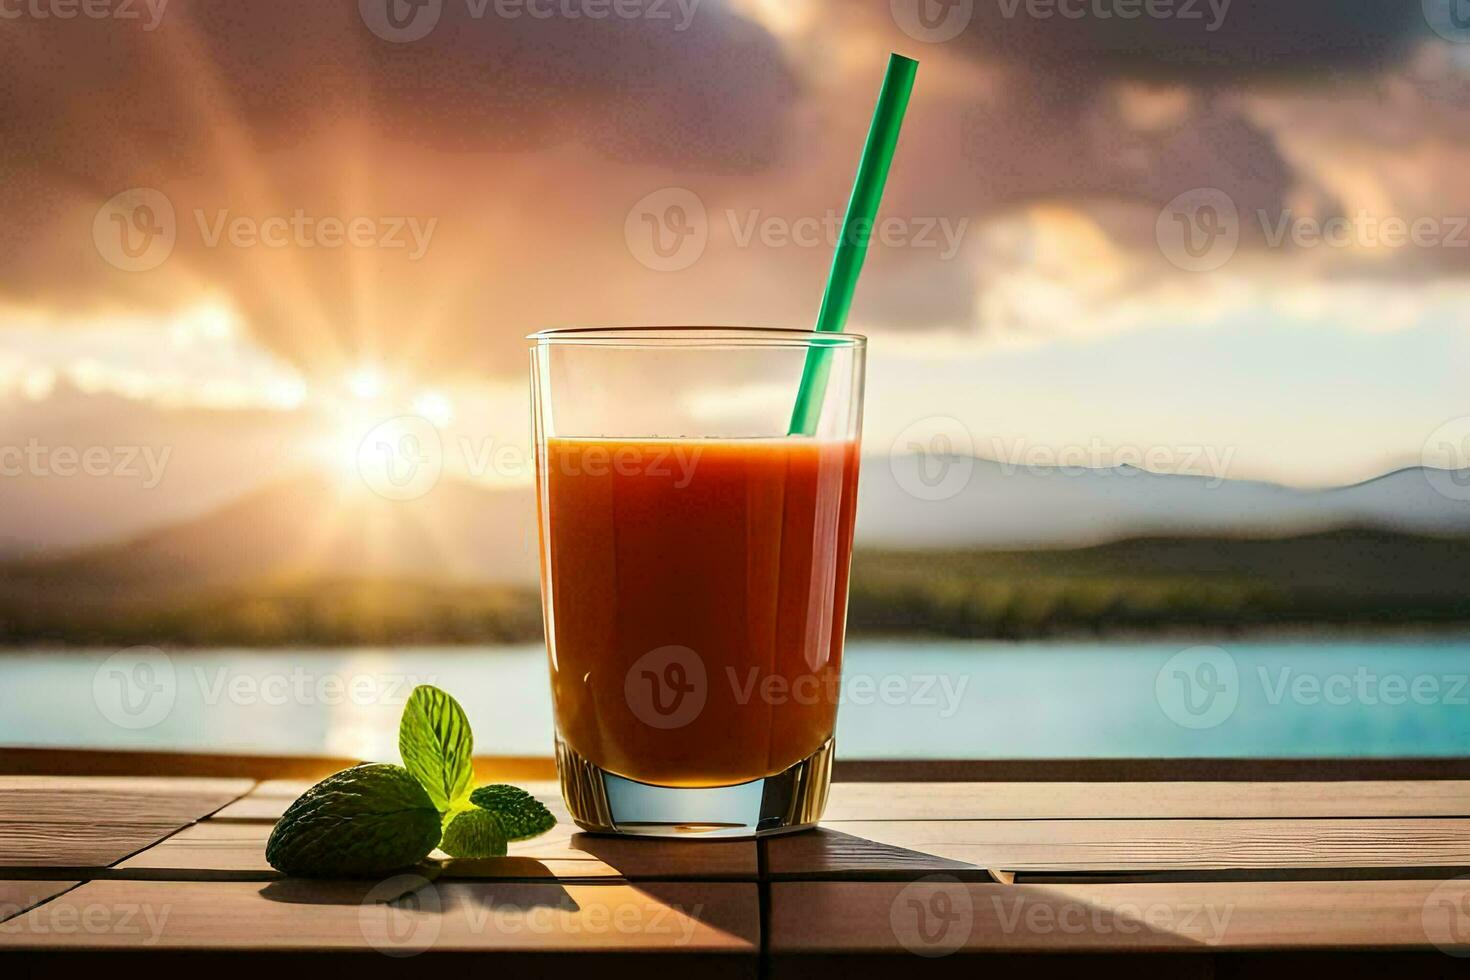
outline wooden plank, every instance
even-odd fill
[[[0,867],[105,867],[161,839],[246,793],[254,783],[248,780],[157,778],[0,776]]]
[[[264,880],[280,877],[267,863],[264,855],[265,845],[273,826],[267,823],[248,823],[211,820],[191,826],[120,863],[118,871],[161,870],[180,872],[216,872],[222,876],[251,876]]]
[[[120,824],[33,823],[11,822],[0,824],[0,867],[19,868],[99,868],[108,866],[151,845],[177,830],[180,825],[175,821]]]
[[[759,945],[759,904],[755,885],[731,883],[598,884],[439,882],[432,885],[407,875],[380,883],[289,880],[265,884],[234,882],[93,881],[19,916],[0,930],[0,950],[133,950],[268,951],[377,950],[395,955],[462,951],[511,951],[553,954],[671,952],[739,957],[753,969]],[[412,897],[384,904],[417,885]]]
[[[982,781],[1049,782],[1206,781],[1257,782],[1261,781],[1470,780],[1470,756],[1378,758],[1348,757],[1324,758],[1298,757],[1286,758],[1196,758],[946,759],[838,759],[834,765],[834,779],[844,782],[965,782]]]
[[[315,783],[310,780],[267,780],[259,783],[250,792],[219,810],[213,815],[214,819],[229,820],[261,820],[273,822],[281,816],[291,803]]]
[[[148,823],[171,822],[180,825],[204,817],[247,793],[254,784],[251,780],[173,778],[0,776],[0,822],[53,823]]]
[[[583,833],[569,828],[566,836],[558,839],[556,830],[542,838],[510,845],[510,854],[544,860],[591,859],[604,864],[619,876],[632,880],[663,879],[712,880],[756,880],[759,869],[756,841],[694,841],[602,836]]]
[[[1403,757],[1397,758],[1149,758],[897,760],[838,759],[834,765],[835,777],[841,781],[920,782],[973,781],[1138,781],[1207,780],[1241,781],[1324,780],[1470,779],[1470,757]],[[0,773],[157,776],[162,775],[237,777],[257,779],[298,778],[314,780],[361,761],[342,757],[270,756],[146,751],[7,747],[0,754]],[[474,759],[478,782],[555,779],[555,766],[552,757],[486,757]]]
[[[250,779],[255,780],[286,778],[314,781],[364,760],[339,757],[221,754],[190,752],[7,747],[0,754],[0,774],[147,776],[167,775]],[[484,756],[474,758],[477,781],[482,782],[555,778],[555,764],[551,757],[504,757]]]
[[[217,812],[212,819],[223,821],[257,822],[274,823],[284,812],[295,797],[288,798],[278,797],[265,797],[250,795],[230,803]]]
[[[908,951],[779,955],[764,958],[762,976],[767,980],[883,980],[914,975],[929,980],[975,980],[981,976],[1018,976],[1030,980],[1071,980],[1130,976],[1184,980],[1296,980],[1308,975],[1343,980],[1457,980],[1464,967],[1438,950],[1410,949],[1307,949],[1252,951],[1214,950],[1206,946],[1166,951],[1014,951],[984,950],[923,960]]]
[[[119,864],[119,872],[169,872],[172,877],[216,877],[222,879],[270,880],[283,877],[265,862],[265,845],[271,831],[271,824],[211,820],[192,826]],[[570,838],[564,834],[560,841],[542,839],[513,843],[506,857],[467,862],[453,862],[446,867],[451,876],[530,878],[618,878],[617,870],[589,854],[573,851],[567,844]],[[440,859],[448,856],[435,852]]]
[[[684,877],[697,880],[724,879],[754,880],[758,871],[755,843],[747,841],[712,842],[637,840],[599,837],[578,833],[562,824],[543,837],[511,843],[507,857],[467,862],[449,862],[446,876],[532,878],[621,878],[633,879]],[[118,865],[121,872],[172,872],[180,876],[205,877],[212,871],[216,877],[267,880],[280,876],[265,862],[264,849],[273,825],[262,822],[208,820],[187,828]]]
[[[76,881],[20,880],[0,880],[0,924],[34,907],[77,885]]]
[[[1470,780],[1378,780],[1374,781],[1201,782],[1109,783],[1088,782],[834,783],[825,816],[826,821],[900,819],[996,819],[1162,817],[1315,817],[1470,816]],[[216,814],[223,818],[274,819],[312,783],[304,780],[273,780],[260,783],[253,792]],[[561,799],[556,782],[540,781],[519,784],[549,804]]]
[[[1404,817],[1470,817],[1470,780],[1381,780],[1377,781],[1208,782],[1108,783],[1084,782],[834,783],[824,821],[1019,819]]]
[[[1315,948],[1416,949],[1452,948],[1450,916],[1459,915],[1469,927],[1470,880],[1433,881],[1239,882],[1057,885],[1010,885],[956,882],[941,877],[913,882],[777,882],[770,887],[769,948],[774,955],[825,953],[914,953],[931,958],[960,952],[1081,951],[1282,950]]]
[[[271,779],[258,782],[246,797],[251,798],[283,799],[288,803],[301,795],[318,781],[317,780],[301,779]]]
[[[767,840],[767,868],[774,877],[910,873],[954,869],[956,864],[1007,871],[1109,871],[1369,867],[1470,867],[1470,820],[1453,818],[1399,819],[1368,818],[1339,820],[1011,820],[836,822],[815,832]]]

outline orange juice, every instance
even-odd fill
[[[838,697],[859,462],[856,442],[792,437],[760,439],[547,439],[538,464],[539,505],[542,509],[543,589],[554,701],[561,737],[575,753],[614,774],[663,787],[727,786],[777,774],[816,752],[833,735]]]

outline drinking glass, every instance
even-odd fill
[[[816,823],[825,804],[830,779],[843,647],[859,458],[865,339],[855,335],[749,328],[660,327],[552,330],[530,336],[543,599],[561,786],[574,821],[586,830],[632,835],[738,837],[797,829]],[[797,434],[789,434],[804,373],[809,379]]]

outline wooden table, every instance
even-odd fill
[[[351,960],[350,970],[402,975],[405,957],[422,954],[439,966],[496,964],[538,975],[673,968],[691,976],[893,975],[914,969],[974,977],[979,967],[1020,966],[1030,976],[1147,965],[1169,976],[1298,976],[1304,967],[1329,966],[1336,976],[1470,976],[1470,909],[1470,834],[1470,778],[1379,778],[1303,778],[1298,766],[1286,778],[1113,780],[1083,766],[1083,779],[1015,781],[1015,763],[943,766],[943,781],[838,781],[821,830],[754,842],[665,842],[595,837],[575,832],[551,782],[526,783],[563,821],[544,838],[514,845],[503,860],[445,863],[441,872],[362,882],[286,880],[264,863],[263,846],[274,820],[308,782],[244,778],[0,775],[0,964],[48,969],[67,956],[93,966],[146,951],[192,967],[240,963],[243,954],[320,968],[323,949]],[[848,767],[847,775],[890,777],[894,769]]]

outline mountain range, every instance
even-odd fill
[[[1463,488],[1470,499],[1470,473],[1409,468],[1342,489],[1302,490],[1269,483],[1157,474],[1125,467],[1087,470],[1016,467],[970,457],[897,457],[865,459],[859,498],[857,541],[860,548],[1015,550],[1072,548],[1142,536],[1283,537],[1352,526],[1442,537],[1470,534],[1470,501],[1451,496]],[[271,485],[205,514],[129,539],[54,556],[0,563],[0,579],[11,593],[88,584],[100,594],[152,594],[230,586],[237,582],[391,578],[471,584],[534,585],[538,576],[534,499],[530,488],[490,489],[448,478],[416,501],[385,500],[352,483],[310,474]]]
[[[1384,529],[1424,535],[1470,534],[1470,470],[1452,471],[1415,467],[1398,470],[1359,484],[1330,489],[1297,489],[1273,483],[1154,473],[1128,466],[1100,469],[1019,467],[983,459],[905,455],[866,461],[859,498],[859,538],[862,543],[897,548],[955,548],[1010,549],[1075,547],[1138,536],[1288,536],[1349,526]],[[915,491],[930,495],[955,491],[940,500],[917,500]]]
[[[1470,621],[1470,525],[1453,473],[1405,469],[1357,486],[1318,491],[1121,470],[1012,470],[982,459],[869,459],[861,489],[849,622],[855,633],[997,638],[1137,631],[1332,628],[1461,628]],[[59,555],[0,562],[0,643],[294,647],[298,646],[534,642],[541,637],[534,502],[530,489],[494,490],[446,479],[416,501],[387,500],[350,481],[304,476],[279,482],[210,512],[127,540]]]

